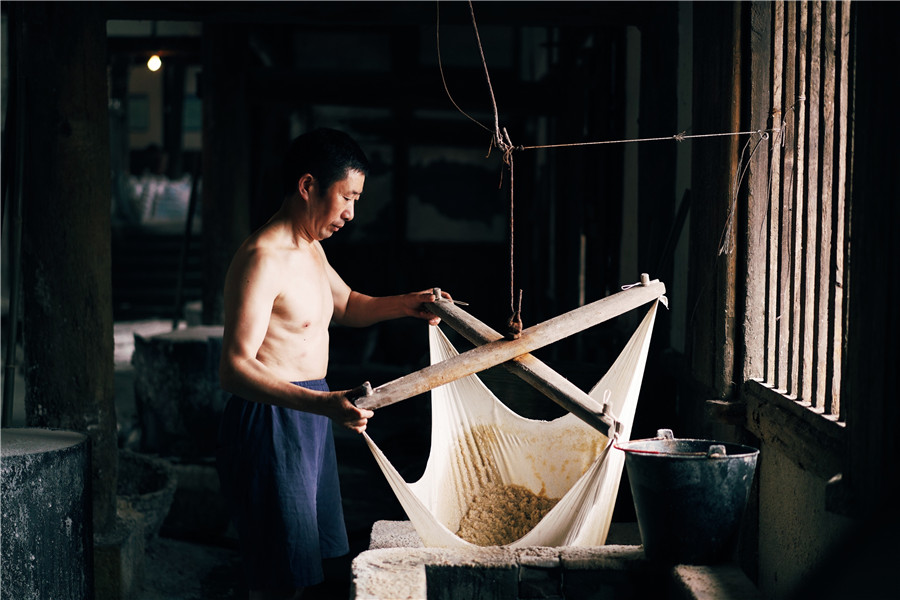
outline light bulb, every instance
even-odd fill
[[[162,62],[158,55],[155,54],[148,59],[147,65],[148,69],[155,72],[160,69]]]

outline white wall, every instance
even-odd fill
[[[798,467],[796,463],[770,445],[762,444],[758,465],[759,479],[759,579],[758,586],[764,597],[773,599],[792,598],[798,592],[802,598],[802,586],[806,579],[850,529],[851,520],[825,511],[825,481]]]

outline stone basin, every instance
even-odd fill
[[[126,450],[119,450],[119,467],[117,487],[117,501],[131,509],[142,514],[144,519],[144,534],[148,541],[156,536],[171,507],[177,485],[176,471],[168,461],[148,455]]]

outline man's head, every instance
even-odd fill
[[[283,171],[283,190],[285,197],[297,192],[299,179],[306,174],[311,174],[323,191],[334,183],[345,178],[349,171],[357,171],[364,176],[368,174],[369,163],[365,154],[356,142],[347,134],[334,129],[319,128],[299,136],[293,141],[284,158]]]

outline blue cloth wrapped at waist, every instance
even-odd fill
[[[287,408],[249,401],[233,395],[226,405],[219,432],[217,463],[221,486],[239,536],[248,585],[251,590],[312,586],[323,580],[322,559],[347,554],[349,548],[343,516],[331,421],[327,417]],[[329,391],[326,381],[321,379],[294,383],[299,386],[318,391]]]

